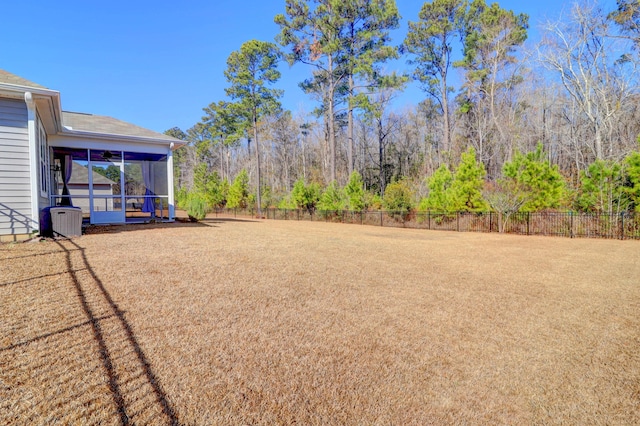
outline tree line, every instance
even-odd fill
[[[486,209],[507,212],[520,210],[575,209],[613,213],[639,209],[638,195],[640,186],[638,73],[640,38],[640,3],[635,0],[618,0],[614,10],[604,10],[596,0],[575,1],[565,14],[540,26],[539,39],[525,44],[530,31],[528,16],[482,0],[426,0],[417,17],[409,17],[405,40],[391,40],[391,33],[400,27],[400,14],[394,0],[284,0],[284,13],[273,17],[280,29],[272,41],[249,40],[229,56],[225,72],[227,98],[205,106],[203,119],[185,131],[174,127],[165,133],[188,141],[188,146],[175,152],[176,180],[179,206],[203,211],[218,206],[252,205],[259,209],[271,206],[303,208],[408,208],[475,211]],[[289,112],[281,106],[282,91],[277,88],[282,62],[307,64],[310,76],[298,85],[314,102],[313,112]],[[414,80],[423,92],[425,99],[416,106],[394,107],[394,99]],[[393,61],[407,64],[404,72],[387,72]]]

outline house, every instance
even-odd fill
[[[94,224],[113,224],[154,219],[172,221],[174,216],[173,171],[173,151],[183,145],[184,141],[105,116],[63,111],[61,107],[60,93],[0,69],[0,241],[16,241],[28,238],[40,230],[39,213],[44,207],[61,205],[81,207],[85,221]]]

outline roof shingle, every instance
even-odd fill
[[[43,89],[47,89],[46,87],[30,81],[18,76],[1,69],[0,70],[0,83],[5,84],[9,84],[28,87],[35,88]]]
[[[137,126],[111,117],[81,113],[62,111],[62,117],[63,125],[72,130],[114,135],[129,136],[148,138],[173,142],[183,142],[170,136]]]

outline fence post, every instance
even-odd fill
[[[427,210],[428,218],[428,230],[431,230],[431,219],[430,210],[431,209]]]
[[[620,214],[621,223],[620,228],[620,239],[623,240],[625,239],[624,230],[625,232],[624,223],[624,218],[625,214],[626,213],[622,212]]]
[[[460,232],[460,213],[458,210],[456,213],[456,228],[457,232]]]
[[[380,225],[382,228],[383,224],[383,213],[384,212],[380,211]]]
[[[529,237],[530,233],[530,213],[531,212],[527,211],[527,234]]]

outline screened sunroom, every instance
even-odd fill
[[[165,221],[174,219],[173,183],[173,150],[184,143],[173,138],[109,117],[86,114],[63,112],[64,131],[49,138],[51,178],[50,206],[72,206],[82,209],[84,221],[93,224],[112,224],[134,222]]]
[[[53,181],[51,199],[51,205],[81,207],[84,219],[94,224],[117,223],[158,220],[169,220],[173,218],[169,210],[170,201],[168,165],[168,155],[143,152],[135,152],[110,149],[81,149],[53,147]]]

